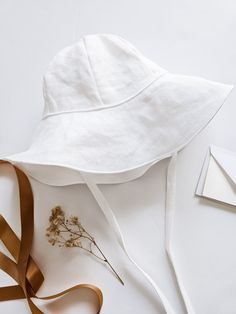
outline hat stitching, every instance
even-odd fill
[[[42,120],[52,116],[61,115],[59,114],[77,113],[90,112],[94,111],[98,111],[112,108],[117,107],[131,100],[140,94],[147,88],[151,85],[156,81],[162,78],[163,76],[168,74],[168,71],[166,71],[160,75],[152,77],[152,79],[148,81],[146,85],[137,92],[136,93],[121,101],[117,103],[110,105],[104,105],[96,108],[88,109],[79,109],[67,110],[59,111],[51,113],[45,114],[42,118]]]
[[[104,106],[104,102],[103,101],[100,93],[98,87],[97,83],[93,70],[91,61],[87,47],[86,42],[86,40],[84,36],[82,39],[83,40],[83,44],[85,51],[88,61],[90,72],[92,78],[94,82],[97,93],[97,95],[101,104]]]

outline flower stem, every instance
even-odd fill
[[[124,284],[124,283],[120,276],[118,274],[110,263],[101,250],[95,241],[93,242],[96,247],[99,251],[103,257],[104,258],[104,262],[106,262],[115,274],[118,279],[123,286]]]
[[[104,258],[104,262],[106,262],[109,266],[111,269],[115,274],[117,278],[123,286],[124,284],[124,283],[120,276],[118,274],[113,267],[104,254],[92,236],[84,229],[83,230],[89,237],[100,253],[103,257]]]

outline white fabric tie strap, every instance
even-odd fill
[[[175,314],[175,311],[162,291],[156,284],[150,276],[138,265],[130,255],[128,252],[123,236],[121,229],[115,216],[110,206],[101,191],[98,187],[96,183],[93,182],[88,174],[82,173],[81,174],[85,182],[102,210],[108,222],[111,226],[113,229],[115,233],[119,243],[123,249],[125,253],[129,259],[133,264],[143,275],[152,286],[159,297],[161,301],[166,313],[169,314]]]
[[[165,218],[165,248],[172,268],[174,272],[175,276],[185,307],[187,314],[193,314],[195,313],[189,298],[187,294],[181,278],[180,273],[175,262],[175,256],[173,252],[172,245],[172,236],[174,221],[175,207],[176,197],[175,199],[176,187],[176,172],[177,152],[171,158],[168,167],[167,173],[166,192],[166,204],[165,209],[166,207]]]
[[[171,243],[174,220],[175,204],[176,178],[176,169],[177,153],[175,153],[170,159],[167,172],[166,199],[165,224],[165,247],[169,260],[174,272],[184,303],[187,314],[195,314],[185,289],[179,272],[175,263],[175,257],[173,253]],[[115,216],[109,204],[105,198],[101,191],[89,174],[82,172],[80,172],[84,180],[95,199],[103,212],[108,222],[113,229],[116,235],[118,241],[120,245],[129,259],[135,266],[144,276],[147,280],[152,286],[159,297],[165,310],[166,314],[175,314],[175,311],[166,297],[162,291],[159,287],[154,281],[133,259],[128,252],[121,229]]]

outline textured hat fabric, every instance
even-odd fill
[[[174,218],[175,184],[177,153],[193,139],[209,122],[221,107],[233,86],[219,83],[197,77],[173,74],[162,68],[146,58],[129,43],[118,36],[106,34],[85,36],[77,43],[60,51],[51,62],[45,75],[43,88],[45,104],[43,117],[33,137],[32,143],[27,151],[2,158],[15,163],[29,174],[38,180],[50,185],[65,185],[75,183],[86,183],[115,232],[118,240],[126,254],[133,264],[146,278],[153,287],[160,298],[166,313],[172,314],[176,313],[162,291],[155,282],[134,260],[128,252],[121,229],[110,206],[96,183],[115,183],[128,181],[140,176],[156,162],[164,158],[171,157],[167,175],[166,211],[165,220],[165,248],[174,272],[188,314],[194,314],[194,310],[187,294],[179,271],[175,262],[175,256],[172,250],[171,238]]]
[[[146,58],[129,43],[118,36],[102,34],[85,36],[77,43],[64,49],[56,55],[50,64],[44,78],[43,90],[45,102],[44,115],[34,135],[32,143],[27,151],[8,157],[13,161],[29,164],[46,165],[56,165],[88,172],[100,174],[113,174],[104,177],[98,176],[98,182],[121,182],[127,180],[127,172],[144,166],[142,173],[151,164],[170,155],[184,147],[210,120],[219,109],[233,86],[218,83],[196,77],[172,74],[165,70]],[[42,174],[33,168],[34,176],[39,176],[43,181],[58,184],[48,177],[41,178]],[[70,183],[67,178],[65,184]],[[63,184],[62,178],[59,183]]]

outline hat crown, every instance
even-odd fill
[[[44,77],[43,92],[44,92],[45,106],[44,115],[66,111],[76,111],[93,110],[118,104],[134,96],[147,86],[166,71],[161,68],[157,65],[143,56],[135,47],[119,36],[107,34],[101,34],[97,35],[88,35],[83,37],[76,43],[60,51],[52,60]]]

